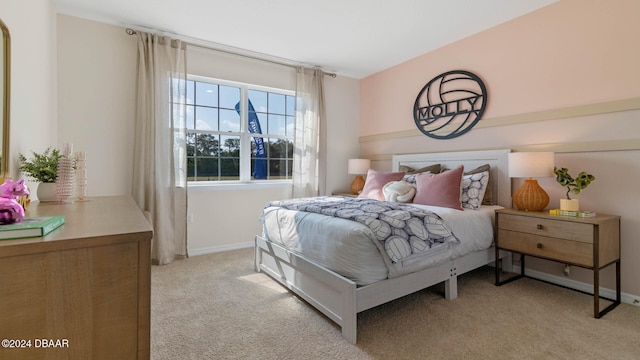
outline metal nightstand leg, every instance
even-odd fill
[[[525,276],[525,255],[520,253],[521,257],[520,263],[521,267],[520,270],[520,274],[513,276],[501,281],[500,278],[500,261],[497,255],[499,250],[496,250],[495,274],[495,285],[500,286],[519,279]]]
[[[616,307],[621,303],[620,274],[620,262],[619,260],[615,262],[616,270],[616,300],[606,298],[599,295],[599,269],[594,269],[594,318],[600,318]],[[613,303],[606,307],[601,311],[599,309],[599,299],[601,298],[609,301],[613,301]]]

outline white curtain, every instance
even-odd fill
[[[324,72],[320,69],[313,69],[298,67],[297,72],[296,95],[296,109],[293,166],[293,198],[324,195],[326,191],[326,123],[324,88]]]
[[[185,125],[186,71],[186,57],[185,44],[179,40],[174,40],[163,36],[137,31],[138,45],[138,68],[133,180],[133,196],[140,208],[144,211],[149,212],[154,231],[152,243],[152,259],[155,264],[167,264],[178,258],[187,256],[186,214],[187,210],[186,169],[186,129]]]

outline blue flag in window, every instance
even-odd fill
[[[254,167],[252,175],[253,179],[267,179],[267,169],[266,150],[264,144],[264,139],[261,137],[253,137],[256,147],[256,151]],[[250,133],[258,134],[262,134],[259,119],[250,100],[248,102],[248,125]],[[240,114],[240,103],[237,103],[235,107],[236,111]]]

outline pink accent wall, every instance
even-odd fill
[[[484,119],[517,114],[631,98],[640,96],[640,22],[637,17],[640,12],[640,0],[597,1],[593,0],[563,0],[546,7],[370,76],[361,80],[360,99],[360,136],[366,136],[415,129],[412,112],[413,104],[420,89],[435,76],[450,70],[468,70],[479,76],[486,83],[489,99]]]

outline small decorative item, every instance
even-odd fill
[[[581,193],[589,184],[595,180],[594,176],[585,172],[580,172],[575,179],[570,175],[567,168],[560,168],[554,167],[554,172],[556,176],[556,181],[561,185],[567,188],[566,199],[560,199],[560,209],[567,211],[579,211],[579,199],[571,199],[570,193],[577,194]]]
[[[40,154],[32,151],[33,157],[29,160],[22,154],[18,155],[20,163],[20,169],[23,173],[39,183],[36,193],[40,201],[56,201],[56,183],[58,164],[61,155],[59,150],[54,148],[49,147],[44,152]]]
[[[68,199],[73,195],[74,183],[74,160],[72,155],[73,151],[73,145],[69,143],[64,143],[62,150],[62,155],[59,159],[59,162],[57,170],[56,193],[56,197],[61,203],[65,203],[69,201]]]
[[[87,181],[86,158],[86,152],[82,151],[75,153],[76,177],[76,181],[77,185],[76,190],[76,196],[78,201],[86,201],[87,193]]]
[[[25,215],[23,206],[18,203],[17,198],[23,196],[28,195],[29,191],[26,185],[24,185],[24,179],[15,182],[10,179],[5,179],[5,182],[0,187],[0,224],[10,224],[20,222],[22,221]]]

